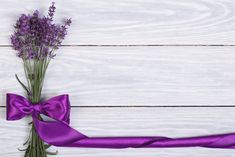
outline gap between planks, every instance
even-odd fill
[[[85,44],[85,45],[80,44],[78,45],[75,44],[71,45],[60,45],[63,47],[149,47],[147,46],[152,47],[173,47],[178,46],[176,47],[181,46],[188,47],[186,46],[193,47],[216,47],[221,46],[234,47],[235,45],[233,44],[208,44],[210,45],[204,44],[142,44],[134,45],[136,44],[124,45],[111,45],[107,44],[101,45]],[[0,47],[11,47],[11,45],[0,45]]]
[[[150,106],[146,105],[148,106],[71,106],[71,108],[235,108],[235,105],[216,105],[212,106],[208,105],[195,105],[191,106],[187,105],[171,106]],[[0,108],[6,108],[6,106],[0,106]]]

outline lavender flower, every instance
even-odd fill
[[[14,33],[11,37],[11,42],[14,49],[18,51],[17,56],[23,59],[37,59],[39,60],[47,58],[52,58],[56,55],[52,53],[56,49],[61,45],[62,41],[65,37],[67,34],[67,29],[70,25],[71,23],[71,19],[66,19],[63,25],[57,25],[53,23],[53,18],[55,11],[56,7],[54,1],[50,7],[49,6],[48,16],[41,16],[38,10],[34,11],[32,15],[30,15],[22,14],[17,21],[14,27],[15,28],[15,32]]]
[[[48,14],[51,20],[52,20],[55,12],[56,7],[54,6],[55,2],[52,2],[52,4],[49,8]]]

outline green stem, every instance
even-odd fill
[[[28,86],[26,89],[31,90],[27,93],[29,93],[28,97],[33,104],[40,102],[41,98],[41,93],[43,85],[43,83],[47,67],[49,63],[49,60],[36,60],[36,59],[32,61],[26,60],[24,60],[24,68]],[[47,155],[46,148],[44,143],[37,134],[35,129],[34,124],[32,124],[31,135],[31,137],[28,143],[28,146],[25,152],[25,156],[23,157],[47,157]],[[38,118],[41,119],[43,119],[39,116]],[[22,82],[21,83],[24,85]]]

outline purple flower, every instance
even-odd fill
[[[53,50],[58,48],[67,34],[67,29],[71,24],[71,19],[67,19],[64,23],[63,25],[58,25],[53,23],[53,18],[55,11],[56,7],[54,1],[50,7],[49,6],[48,16],[41,16],[38,10],[35,10],[32,15],[30,15],[22,14],[17,21],[14,27],[15,28],[15,32],[14,33],[11,37],[11,43],[14,49],[18,51],[17,56],[24,59],[37,59],[52,58],[56,55],[54,53],[53,55]]]
[[[49,8],[48,14],[50,18],[50,20],[52,20],[55,12],[56,7],[54,6],[55,2],[52,2],[52,4]]]
[[[65,24],[66,26],[70,26],[72,22],[71,19],[66,19]]]
[[[31,49],[28,51],[28,57],[29,59],[33,59],[37,57],[37,53],[35,52]]]

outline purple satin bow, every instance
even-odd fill
[[[69,126],[70,104],[68,95],[62,95],[54,97],[44,102],[39,103],[35,104],[30,103],[27,99],[21,96],[14,94],[7,94],[7,120],[18,120],[28,115],[32,115],[33,120],[37,133],[41,139],[49,144],[57,146],[66,147],[76,147],[99,148],[126,148],[130,147],[135,148],[158,148],[181,147],[196,147],[219,148],[226,148],[235,149],[235,133],[205,136],[196,137],[180,138],[172,138],[156,136],[150,137],[88,137],[74,129]],[[40,120],[37,118],[39,114],[43,114],[54,119],[56,121],[50,121]]]

